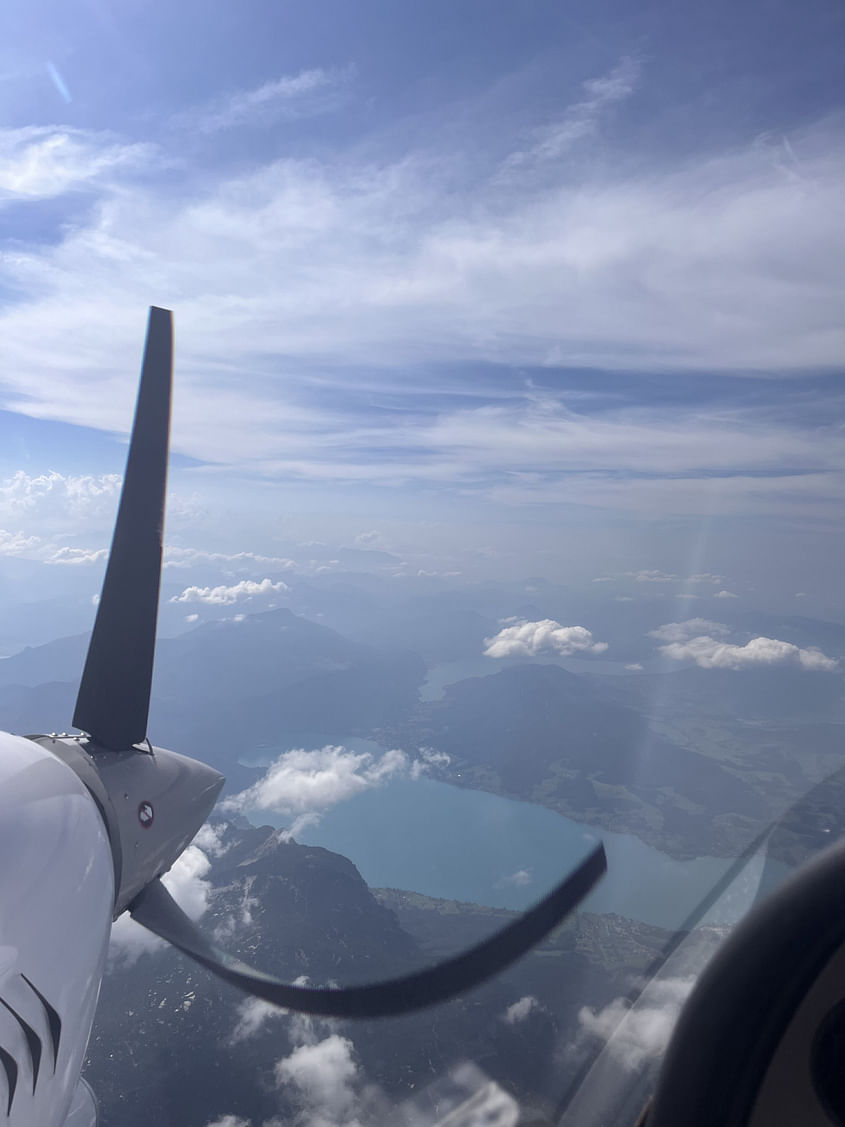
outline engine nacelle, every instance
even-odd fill
[[[44,1127],[65,1122],[75,1093],[94,1014],[107,952],[114,902],[113,856],[103,819],[86,786],[68,766],[30,740],[0,732],[0,1012],[0,1119],[13,1127]]]

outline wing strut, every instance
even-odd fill
[[[73,718],[74,726],[88,733],[100,747],[122,751],[146,738],[158,611],[169,436],[173,343],[171,311],[151,306],[137,406],[117,519],[109,560]]]
[[[337,989],[298,987],[250,967],[223,951],[204,935],[175,902],[159,879],[150,883],[129,906],[134,919],[231,984],[278,1006],[307,1013],[346,1018],[369,1018],[404,1014],[447,1000],[491,978],[517,960],[555,928],[579,904],[606,872],[607,864],[603,845],[599,845],[565,880],[535,906],[479,944],[428,969],[386,981]]]

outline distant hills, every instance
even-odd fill
[[[541,803],[575,818],[634,833],[676,856],[732,852],[737,848],[735,833],[749,831],[764,820],[769,809],[760,794],[739,774],[711,758],[661,737],[652,727],[647,714],[614,699],[599,679],[574,675],[558,667],[531,663],[512,667],[487,677],[469,679],[448,687],[442,700],[421,704],[407,727],[391,734],[400,747],[430,747],[451,757],[450,780]],[[727,817],[721,822],[713,820],[716,812]]]
[[[569,673],[558,660],[515,658],[489,663],[489,674],[447,684],[441,700],[422,700],[419,693],[428,673],[461,669],[461,655],[476,654],[463,668],[484,667],[477,635],[495,626],[483,588],[467,601],[456,591],[396,598],[392,629],[387,605],[369,619],[371,579],[347,589],[339,581],[325,604],[328,619],[346,618],[357,639],[315,620],[319,591],[301,583],[296,599],[313,617],[283,608],[245,615],[229,613],[159,642],[150,721],[151,739],[209,762],[227,775],[229,794],[253,783],[261,764],[288,747],[314,748],[359,737],[415,753],[429,747],[449,755],[452,766],[439,772],[444,780],[536,802],[588,823],[634,834],[677,857],[736,854],[767,822],[842,763],[845,702],[842,673],[806,672],[797,666],[725,670],[684,667],[665,672],[618,676]],[[0,662],[0,714],[10,731],[65,730],[70,721],[88,636],[76,635],[24,650]],[[772,630],[805,645],[817,644],[813,621],[792,616],[770,623]],[[826,645],[833,654],[840,627],[829,623]],[[430,664],[435,653],[444,665]]]

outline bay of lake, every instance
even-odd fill
[[[422,777],[415,780],[403,774],[323,811],[319,821],[296,834],[298,842],[326,847],[351,859],[370,887],[391,887],[419,892],[429,896],[514,909],[527,908],[565,877],[602,840],[608,858],[608,872],[582,907],[592,912],[611,912],[671,929],[678,928],[732,863],[726,858],[704,857],[682,861],[670,857],[630,834],[614,833],[567,818],[544,807]],[[708,923],[732,923],[744,913],[758,888],[762,864],[753,865],[732,886],[730,895],[705,917]],[[289,826],[293,819],[262,811],[249,815],[255,825]],[[379,755],[383,750],[369,740],[347,739],[343,745],[351,750]],[[786,871],[767,863],[765,884],[776,883]],[[288,748],[259,749],[265,763]],[[322,746],[304,741],[296,746]]]

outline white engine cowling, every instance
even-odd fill
[[[30,740],[0,732],[0,1003],[0,1118],[13,1127],[62,1127],[71,1111],[94,1014],[107,951],[114,901],[114,872],[112,854],[104,822],[88,790],[69,767]]]

